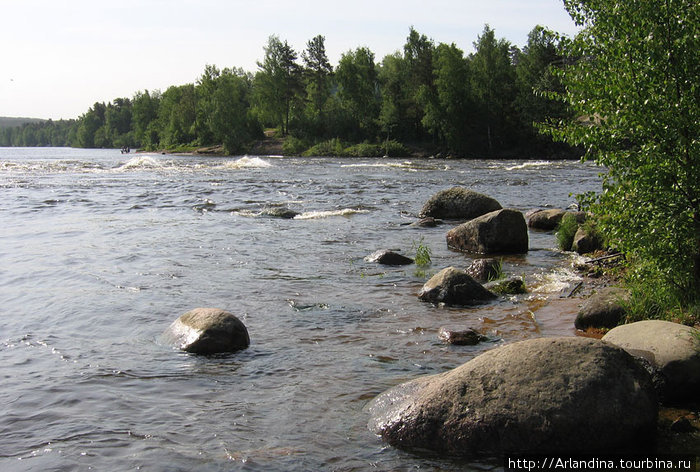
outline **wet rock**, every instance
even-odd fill
[[[490,258],[475,259],[466,270],[468,274],[476,280],[481,283],[496,279],[501,275],[501,263],[496,259]]]
[[[488,337],[483,335],[471,328],[464,330],[456,330],[444,327],[441,327],[439,331],[438,338],[449,344],[458,345],[475,345],[481,342],[488,341]]]
[[[492,198],[474,191],[461,187],[452,187],[452,188],[441,191],[431,197],[425,204],[419,214],[421,218],[429,217],[451,219],[472,219],[482,215],[502,208],[499,202]]]
[[[379,250],[370,255],[365,257],[365,261],[370,262],[375,262],[380,264],[389,265],[406,265],[413,264],[414,260],[410,258],[397,253],[390,250]]]
[[[197,308],[182,315],[169,326],[163,334],[163,338],[167,343],[185,351],[198,354],[209,354],[238,351],[247,348],[250,343],[248,332],[244,324],[235,315],[216,308]]]
[[[519,211],[508,209],[502,209],[484,215],[464,223],[449,231],[446,238],[448,246],[452,249],[464,252],[487,254],[500,253],[510,253],[519,254],[527,252],[529,243],[527,226],[523,214]]]
[[[451,371],[436,375],[422,377],[393,388],[375,398],[367,407],[370,417],[369,428],[389,443],[400,448],[426,450],[460,456],[490,455],[508,453],[599,453],[647,448],[655,436],[658,411],[656,395],[647,372],[625,351],[602,341],[588,338],[567,337],[563,338],[541,338],[509,344],[489,351]]]
[[[443,223],[443,221],[432,217],[425,217],[416,222],[411,224],[411,226],[422,227],[435,227]]]
[[[566,212],[565,210],[557,209],[547,209],[545,210],[537,210],[530,212],[526,215],[527,224],[530,228],[550,231],[555,229]]]
[[[484,285],[484,287],[494,293],[502,295],[515,295],[528,293],[524,281],[521,277],[510,277],[505,279],[490,282]]]
[[[583,227],[579,227],[574,236],[571,250],[580,254],[586,254],[603,248],[603,242],[600,237],[596,234],[587,230]]]
[[[619,326],[611,330],[602,339],[623,348],[634,355],[640,355],[648,360],[658,369],[665,379],[665,389],[661,393],[664,398],[671,402],[697,399],[700,382],[700,330],[687,326],[666,321],[656,320],[647,320]]]
[[[286,207],[281,207],[273,206],[271,207],[267,207],[262,210],[261,215],[276,218],[288,219],[292,219],[299,215],[299,213]]]
[[[626,311],[624,304],[628,294],[621,290],[613,287],[608,287],[590,296],[583,305],[579,311],[574,323],[576,328],[581,330],[585,330],[589,328],[613,328],[619,324],[626,316]]]
[[[427,281],[419,294],[419,298],[424,301],[435,303],[443,303],[447,305],[473,305],[483,303],[496,298],[496,295],[487,290],[464,271],[453,267],[449,267],[444,269]]]
[[[576,212],[571,212],[561,209],[540,209],[538,210],[532,210],[525,215],[528,227],[541,230],[550,231],[555,230],[561,221],[564,215],[568,213],[573,213],[575,216],[578,223],[581,224],[585,221],[587,216],[585,212],[578,211]]]

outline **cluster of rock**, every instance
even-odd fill
[[[559,209],[537,209],[529,212],[525,215],[528,227],[538,230],[549,231],[557,230],[563,219],[567,215],[571,215],[574,219],[578,226],[571,242],[571,247],[563,248],[580,254],[584,254],[592,252],[602,248],[603,243],[598,235],[587,228],[583,225],[588,217],[587,213],[580,211],[570,211]]]
[[[644,451],[655,439],[659,401],[680,401],[696,397],[700,382],[700,330],[664,321],[643,321],[613,328],[601,340],[575,337],[534,339],[496,347],[445,373],[421,377],[394,387],[376,397],[367,407],[370,429],[390,444],[405,449],[427,450],[458,456],[528,453],[582,454]],[[558,211],[545,210],[532,214],[527,222],[520,212],[502,208],[495,200],[461,188],[451,188],[430,199],[421,212],[422,218],[469,220],[446,233],[450,248],[471,253],[520,253],[528,251],[527,227],[553,230],[564,215]],[[520,293],[526,289],[521,278],[492,281],[501,276],[500,262],[492,258],[476,259],[468,269],[446,267],[425,283],[418,297],[425,302],[450,305],[472,305],[497,299],[496,293]],[[214,308],[199,308],[183,314],[163,332],[164,341],[180,349],[197,354],[235,352],[249,347],[250,341],[245,325],[233,314]],[[624,294],[613,289],[603,291],[588,301],[575,321],[578,329],[594,326],[614,327],[624,318]],[[443,327],[438,336],[445,342],[458,345],[473,345],[489,339],[474,329],[463,330]],[[414,260],[390,250],[380,250],[364,259],[369,262],[390,265],[414,264]]]

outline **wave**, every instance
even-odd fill
[[[528,161],[517,165],[505,167],[503,169],[509,171],[522,169],[536,167],[534,168],[541,167],[545,167],[555,164],[550,161]]]
[[[331,217],[340,216],[347,217],[356,214],[365,214],[370,212],[367,210],[360,210],[354,209],[346,208],[341,210],[319,211],[305,212],[297,216],[293,219],[300,220],[317,219],[321,219]]]
[[[221,166],[222,168],[229,169],[259,168],[266,168],[273,167],[272,164],[258,157],[251,157],[245,156],[233,161],[228,161]]]
[[[136,156],[131,159],[114,170],[118,171],[122,170],[145,169],[156,169],[164,167],[161,161],[151,156],[144,155],[142,156]]]
[[[402,162],[387,162],[365,163],[347,164],[341,165],[341,168],[391,168],[404,169],[413,172],[420,170],[447,170],[449,166],[423,163],[418,163],[410,161],[404,161]]]
[[[553,271],[539,274],[535,274],[531,289],[532,293],[538,293],[543,294],[560,292],[568,287],[573,283],[579,282],[582,278],[572,270],[567,268],[558,268]]]

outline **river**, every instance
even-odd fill
[[[244,157],[210,158],[63,148],[0,148],[0,299],[3,305],[0,332],[0,469],[4,471],[122,470],[175,471],[301,471],[488,470],[498,466],[414,454],[390,448],[367,429],[366,402],[386,389],[414,377],[448,370],[499,344],[538,336],[575,335],[571,317],[560,318],[545,302],[577,277],[571,269],[572,255],[557,250],[553,234],[530,231],[529,254],[503,258],[505,273],[524,276],[531,293],[474,308],[443,308],[418,301],[417,294],[427,277],[450,265],[466,267],[473,258],[447,249],[444,236],[452,224],[429,228],[408,227],[432,193],[459,184],[496,198],[503,206],[524,211],[543,207],[566,208],[576,200],[570,195],[600,188],[599,167],[574,161],[525,161]],[[178,316],[195,307],[218,307],[236,314],[248,327],[252,346],[236,354],[201,357],[177,351],[162,343],[159,335]],[[433,251],[430,267],[383,267],[363,260],[377,249],[392,248],[412,257],[420,243]],[[473,327],[493,339],[477,346],[450,346],[437,339],[440,326]],[[295,219],[264,217],[264,208],[283,205],[301,214]]]

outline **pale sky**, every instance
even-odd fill
[[[239,67],[252,72],[257,71],[256,61],[262,60],[268,37],[274,34],[287,41],[299,53],[306,48],[306,41],[319,34],[325,36],[328,56],[335,67],[342,53],[363,45],[374,51],[377,63],[386,55],[402,49],[411,26],[437,43],[454,43],[467,53],[473,52],[473,44],[487,22],[497,35],[521,47],[526,44],[528,31],[539,24],[568,35],[574,35],[577,29],[564,9],[562,0],[345,0],[340,2],[326,0],[0,0],[0,116],[47,118],[77,118],[96,102],[108,102],[119,97],[132,97],[137,90],[164,90],[170,86],[196,82],[207,64],[223,67]]]

